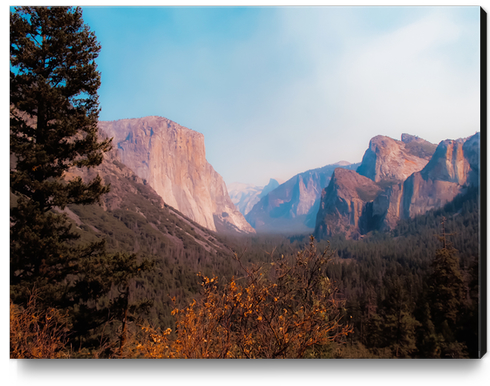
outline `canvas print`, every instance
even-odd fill
[[[342,358],[480,358],[486,353],[486,218],[484,209],[486,116],[484,112],[486,61],[486,13],[478,7],[10,7],[10,358],[217,358],[221,359]]]

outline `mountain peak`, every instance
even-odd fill
[[[417,141],[421,140],[424,141],[424,140],[417,136],[406,133],[402,133],[401,137],[401,141],[405,143],[409,143],[413,141]]]
[[[340,166],[347,166],[351,165],[351,163],[347,161],[342,160],[338,162],[333,164],[333,165]]]
[[[318,210],[320,199],[322,189],[328,185],[333,172],[340,165],[327,165],[322,167],[305,171],[296,175],[280,185],[261,198],[261,199],[246,216],[247,221],[258,231],[270,233],[300,233],[311,232],[315,225],[315,221]],[[347,165],[346,168],[354,168],[358,165]]]
[[[363,157],[362,162],[357,171],[360,174],[371,179],[376,182],[384,182],[391,183],[400,182],[404,180],[413,173],[421,170],[428,162],[434,151],[436,146],[422,139],[407,134],[402,136],[406,142],[398,141],[386,136],[379,135],[374,137],[370,140],[369,147],[366,151]]]
[[[434,151],[435,145],[415,136],[404,135],[401,142],[382,136],[375,137],[370,141],[370,145],[357,172],[339,169],[335,170],[329,185],[323,191],[314,234],[319,238],[341,233],[350,238],[358,238],[370,231],[392,229],[400,219],[408,219],[425,213],[429,210],[439,208],[452,200],[469,186],[479,186],[479,161],[480,141],[479,134],[465,139],[441,141]]]
[[[225,229],[226,222],[232,225],[231,229],[239,229],[245,232],[255,233],[253,229],[246,221],[241,213],[236,209],[229,196],[223,179],[206,160],[203,134],[182,126],[166,118],[157,116],[151,116],[142,118],[126,119],[110,122],[98,122],[101,130],[114,138],[114,144],[117,149],[122,163],[129,167],[139,177],[147,181],[150,186],[162,197],[166,204],[178,210],[194,221],[211,230],[216,231],[218,222],[221,229]]]
[[[259,196],[259,198],[261,198],[268,194],[270,192],[278,187],[279,187],[280,183],[275,179],[271,178],[269,182],[263,189]]]

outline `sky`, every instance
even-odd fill
[[[83,19],[95,33],[102,47],[97,63],[102,82],[99,92],[101,108],[100,121],[158,115],[204,134],[207,160],[227,183],[238,182],[266,185],[271,177],[286,180],[298,173],[340,161],[360,162],[371,138],[381,134],[397,139],[406,132],[436,143],[448,138],[466,137],[480,130],[480,100],[479,7],[105,7],[83,6]]]
[[[228,183],[237,182],[265,185],[270,178],[288,179],[297,173],[340,161],[360,162],[372,136],[382,134],[397,139],[406,132],[437,143],[444,139],[469,136],[480,130],[479,64],[479,7],[172,7],[84,7],[84,20],[95,33],[102,47],[97,63],[103,79],[100,91],[101,121],[157,115],[204,134],[207,159]]]

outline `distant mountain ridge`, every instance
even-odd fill
[[[327,186],[333,172],[339,165],[339,163],[310,170],[296,175],[276,188],[260,199],[260,200],[245,217],[250,224],[259,232],[270,233],[303,233],[313,231],[320,201],[322,189]],[[351,169],[357,168],[359,164],[349,164],[344,161],[341,161],[344,168]]]
[[[205,155],[204,138],[202,134],[184,127],[163,117],[152,116],[142,118],[121,120],[108,122],[98,122],[101,131],[114,138],[113,142],[122,163],[129,167],[139,177],[146,181],[163,199],[166,203],[203,226],[213,231],[227,232],[254,233],[254,229],[248,224],[243,216],[236,208],[228,195],[226,186],[222,178],[207,161]]]
[[[269,182],[266,186],[257,186],[250,184],[237,183],[237,182],[231,184],[227,186],[230,197],[232,201],[240,212],[244,215],[248,214],[255,204],[263,197],[271,191],[278,187],[281,184],[275,179],[271,178]]]

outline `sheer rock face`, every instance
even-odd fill
[[[200,133],[181,126],[163,117],[152,116],[142,118],[121,120],[108,122],[99,122],[100,129],[110,137],[114,137],[113,146],[117,148],[121,162],[131,169],[160,195],[166,203],[203,226],[213,231],[217,230],[217,222],[222,231],[227,229],[241,232],[254,233],[253,229],[231,202],[223,179],[206,160],[205,155],[204,136]]]
[[[377,136],[371,139],[369,146],[364,155],[361,164],[357,170],[358,173],[376,182],[399,182],[403,181],[413,173],[421,170],[429,161],[435,147],[436,146],[424,140],[407,134],[403,134],[401,142],[385,136]],[[428,148],[426,153],[423,148]]]
[[[452,200],[468,186],[475,186],[479,185],[480,134],[478,133],[468,139],[450,140],[443,141],[433,150],[435,146],[416,137],[406,135],[402,136],[402,142],[379,136],[372,139],[369,148],[366,152],[361,165],[352,176],[337,173],[328,186],[323,192],[315,230],[316,237],[323,237],[338,233],[345,233],[347,237],[354,238],[373,230],[386,230],[393,229],[400,219],[414,218],[432,209],[440,208]],[[365,179],[359,179],[359,173],[370,178],[379,190],[375,193],[374,187],[369,188],[374,194],[362,197],[357,193],[369,187]],[[408,176],[404,177],[409,171],[413,171]]]
[[[273,190],[263,197],[261,199],[246,216],[247,221],[258,231],[270,233],[299,233],[310,232],[314,229],[316,217],[320,203],[322,189],[328,185],[333,172],[339,165],[327,165],[321,168],[310,170],[296,175]],[[346,168],[354,168],[358,165],[352,165],[343,161],[342,166]]]
[[[209,252],[214,254],[218,252],[230,254],[233,252],[228,247],[217,240],[214,234],[207,229],[194,222],[173,208],[166,205],[160,195],[128,167],[120,162],[117,147],[105,153],[101,164],[92,168],[71,168],[65,175],[66,181],[76,177],[82,177],[85,181],[92,180],[98,175],[102,178],[105,185],[110,184],[110,191],[102,196],[100,203],[103,211],[108,213],[101,216],[97,209],[90,210],[88,216],[80,217],[74,212],[75,208],[66,206],[63,211],[76,225],[98,234],[105,234],[110,237],[114,237],[112,226],[120,226],[132,235],[128,243],[133,245],[132,253],[140,251],[141,245],[148,243],[141,239],[137,230],[140,226],[143,233],[148,233],[147,225],[151,227],[149,232],[155,236],[166,245],[172,245],[175,250],[183,252],[187,241],[175,236],[173,230],[177,229]],[[121,210],[129,215],[133,224],[129,224],[120,219]],[[99,131],[100,139],[106,139],[107,135]],[[108,234],[107,229],[111,230]]]
[[[455,198],[467,185],[478,186],[479,146],[479,133],[465,140],[461,139],[442,141],[438,146],[433,156],[424,169],[410,176],[403,184],[403,195],[400,205],[400,218],[411,218],[424,213],[432,209],[439,208]]]
[[[362,231],[369,224],[363,224],[363,216],[367,209],[366,204],[374,199],[382,189],[377,184],[370,179],[361,175],[354,171],[337,168],[334,172],[327,188],[322,193],[320,207],[317,216],[315,234],[317,238],[321,238],[335,234],[341,233],[345,234],[347,238],[358,238]]]

